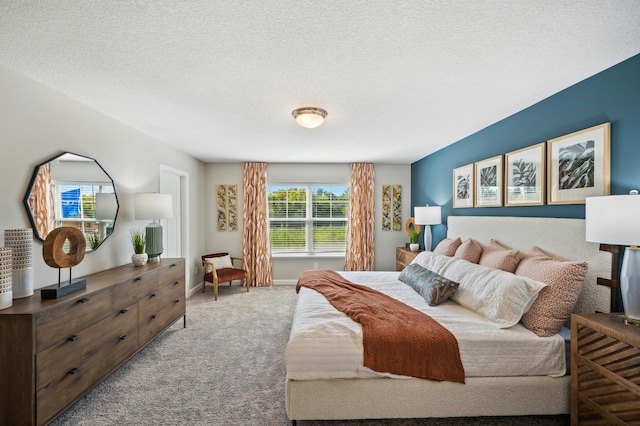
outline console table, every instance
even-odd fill
[[[13,306],[0,311],[0,358],[3,364],[0,370],[0,424],[23,425],[38,425],[47,424],[119,367],[160,333],[182,317],[186,328],[185,269],[184,259],[163,259],[158,263],[152,263],[139,267],[129,264],[86,276],[86,288],[58,299],[42,300],[39,291],[27,298],[14,300]]]

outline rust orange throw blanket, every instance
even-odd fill
[[[451,332],[427,315],[393,298],[368,287],[350,282],[333,270],[312,270],[302,273],[296,287],[296,293],[303,286],[313,289],[325,296],[331,305],[362,325],[364,353],[364,366],[376,371],[416,377],[438,381],[448,381],[464,383],[464,371],[460,357],[457,341]]]

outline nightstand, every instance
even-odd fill
[[[605,312],[595,314],[574,314],[571,318],[571,425],[586,424],[636,424],[640,418],[640,328],[613,320]]]
[[[409,248],[403,247],[396,247],[396,270],[399,271],[403,270],[418,254],[425,250],[420,250],[413,253]]]

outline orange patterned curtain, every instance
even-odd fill
[[[252,286],[270,286],[272,282],[272,262],[270,249],[267,198],[267,163],[245,163],[243,175],[243,255],[247,262],[251,272]]]
[[[32,188],[30,195],[28,199],[28,204],[31,211],[35,224],[36,230],[41,238],[45,239],[49,233],[56,227],[55,222],[55,212],[54,199],[52,185],[52,181],[49,164],[45,164],[40,166],[34,182]]]
[[[374,271],[374,243],[375,221],[374,199],[375,191],[374,164],[353,163],[351,167],[350,176],[350,203],[349,218],[345,264],[344,271]]]

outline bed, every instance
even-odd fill
[[[493,323],[494,338],[504,342],[517,341],[519,348],[509,350],[511,358],[505,360],[506,364],[474,365],[473,353],[487,360],[499,360],[500,350],[496,350],[495,342],[470,346],[476,334],[474,329],[468,331],[465,316],[478,316],[451,300],[429,310],[410,287],[397,287],[399,272],[341,272],[349,281],[368,285],[410,304],[415,303],[435,319],[442,318],[459,340],[461,357],[465,368],[465,383],[426,380],[393,374],[376,372],[362,366],[361,343],[356,336],[359,325],[337,311],[331,312],[324,297],[305,287],[300,290],[290,338],[285,354],[287,368],[286,389],[286,409],[290,420],[317,420],[450,417],[565,414],[570,412],[570,382],[568,362],[566,358],[569,337],[566,329],[552,336],[538,337],[520,324],[497,329]],[[588,267],[580,295],[573,312],[609,312],[611,289],[597,284],[598,278],[611,278],[612,255],[584,239],[584,219],[504,217],[474,217],[452,216],[448,220],[447,238],[473,239],[482,243],[494,239],[506,247],[524,252],[535,245],[556,258],[585,261]],[[317,318],[326,314],[342,317],[333,328],[339,332],[327,331],[318,342],[309,336],[307,327],[318,322]],[[341,339],[352,346],[349,352],[338,354],[332,345]],[[537,341],[542,342],[542,350],[535,351]],[[462,324],[455,330],[455,323]]]

